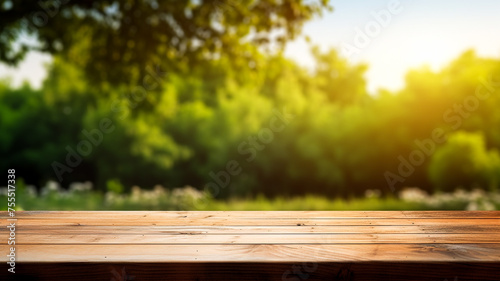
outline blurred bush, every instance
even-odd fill
[[[59,182],[61,188],[43,195],[48,201],[56,191],[64,195],[73,182],[91,181],[99,192],[84,196],[104,196],[108,190],[113,191],[117,204],[136,206],[127,197],[134,185],[151,188],[158,184],[165,187],[165,193],[155,191],[158,196],[170,198],[173,187],[190,185],[205,195],[205,187],[210,186],[215,199],[254,198],[260,193],[267,197],[290,197],[312,194],[329,198],[363,196],[367,189],[378,189],[384,196],[391,192],[383,174],[390,171],[397,174],[401,156],[405,158],[418,147],[417,141],[431,138],[433,130],[440,127],[446,134],[459,127],[462,132],[452,133],[448,142],[442,145],[436,144],[435,151],[396,187],[417,186],[428,192],[436,190],[450,191],[460,186],[467,190],[479,187],[491,190],[499,186],[497,151],[500,147],[500,87],[500,60],[477,57],[473,52],[466,52],[440,71],[432,71],[426,68],[409,71],[403,90],[393,92],[382,90],[375,96],[367,95],[364,76],[367,66],[350,64],[333,50],[321,52],[316,49],[314,55],[318,66],[312,70],[303,68],[279,55],[257,56],[259,71],[232,68],[227,58],[212,60],[166,75],[159,80],[162,86],[158,91],[139,90],[138,85],[111,86],[88,83],[78,68],[58,56],[49,67],[48,76],[41,89],[33,89],[28,85],[17,88],[11,87],[7,81],[0,83],[0,156],[0,171],[15,168],[18,177],[23,177],[28,185],[41,186],[50,180]],[[477,88],[489,96],[464,118],[450,123],[442,116],[450,111],[455,120],[461,116],[453,107],[476,93]],[[92,145],[76,161],[74,153],[86,142]],[[172,208],[151,197],[153,208]],[[100,125],[103,120],[109,123],[110,132],[103,132]]]
[[[477,189],[470,191],[459,189],[452,192],[441,192],[430,194],[419,188],[404,188],[398,192],[398,197],[390,196],[381,196],[379,190],[369,190],[364,197],[346,199],[312,195],[287,197],[283,196],[278,196],[271,199],[261,195],[251,198],[232,198],[228,200],[218,200],[213,198],[208,194],[189,186],[169,190],[160,185],[156,185],[151,189],[144,189],[137,186],[132,187],[130,194],[120,194],[110,191],[104,193],[94,190],[90,182],[79,182],[71,183],[71,188],[65,191],[55,182],[49,181],[37,192],[34,186],[19,184],[16,193],[16,210],[162,210],[191,210],[195,211],[208,210],[219,210],[223,211],[240,210],[364,210],[500,210],[500,194]],[[7,202],[7,188],[0,186],[0,200]],[[8,205],[4,203],[0,210],[6,210]]]
[[[440,190],[447,191],[451,191],[458,187],[469,189],[483,187],[496,190],[498,186],[500,177],[500,157],[496,149],[488,150],[482,133],[471,133],[459,131],[450,134],[446,143],[437,149],[431,160],[429,167],[429,176],[434,185]]]

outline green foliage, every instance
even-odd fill
[[[488,187],[492,189],[498,188],[500,172],[500,158],[497,150],[487,150],[483,135],[480,133],[470,133],[460,131],[450,134],[446,144],[437,149],[432,158],[429,168],[429,176],[432,182],[441,190],[451,191],[458,186],[467,188],[476,187]]]
[[[366,83],[363,75],[367,69],[367,65],[361,65],[353,66],[349,65],[347,61],[341,58],[339,54],[333,49],[326,53],[321,53],[317,47],[312,50],[317,62],[316,73],[316,84],[323,93],[325,93],[328,100],[333,101],[341,105],[346,105],[359,104],[367,99]]]
[[[303,23],[322,13],[324,9],[330,9],[327,0],[311,1],[286,0],[282,1],[262,0],[151,1],[147,0],[128,1],[108,0],[103,1],[83,0],[59,1],[55,0],[41,1],[19,0],[7,2],[0,6],[0,60],[12,64],[19,62],[28,50],[35,49],[55,54],[62,55],[85,70],[86,75],[94,81],[118,84],[141,79],[148,66],[159,65],[175,69],[188,65],[193,66],[200,62],[223,56],[229,57],[234,64],[240,66],[247,66],[249,62],[255,64],[254,54],[259,46],[269,46],[272,42],[282,44],[287,40],[292,39],[300,32]],[[31,35],[37,39],[38,44],[17,40],[20,34]],[[281,34],[278,38],[273,39],[277,33]]]
[[[466,52],[439,71],[424,68],[408,71],[403,89],[395,92],[383,90],[372,96],[367,93],[365,75],[368,65],[351,63],[332,49],[322,53],[318,47],[311,50],[317,66],[312,70],[303,68],[283,56],[281,47],[299,34],[302,24],[330,8],[327,0],[305,1],[286,0],[128,1],[107,0],[37,1],[5,1],[0,7],[0,61],[16,65],[31,48],[55,55],[41,90],[26,84],[14,89],[6,78],[0,81],[0,170],[12,169],[30,185],[40,186],[50,180],[54,180],[39,190],[20,182],[19,187],[21,207],[38,209],[193,209],[197,203],[199,209],[371,209],[398,208],[492,209],[499,204],[485,200],[469,203],[464,194],[477,187],[496,191],[500,184],[500,112],[500,59],[478,57],[473,50]],[[366,189],[376,189],[386,196],[390,190],[384,176],[388,171],[396,175],[398,187],[419,186],[426,192],[465,189],[450,196],[439,194],[420,196],[421,201],[402,201],[389,197],[345,200],[365,193]],[[37,24],[32,17],[36,11],[48,13],[46,22]],[[435,129],[449,136],[446,143],[433,141]],[[98,187],[91,192],[88,184],[73,185],[88,180]],[[402,160],[406,161],[407,173],[401,172]],[[195,188],[173,189],[187,184]],[[142,191],[138,186],[154,187]],[[487,197],[472,190],[474,196]],[[25,34],[30,40],[20,40]]]
[[[233,198],[229,200],[215,200],[208,194],[200,192],[189,186],[169,190],[159,185],[147,190],[134,186],[129,194],[118,194],[114,192],[103,193],[94,191],[90,183],[72,183],[68,190],[63,190],[54,182],[47,182],[38,193],[33,186],[19,185],[16,192],[16,210],[143,210],[187,210],[200,211],[204,210],[237,211],[248,211],[319,210],[461,210],[500,210],[500,195],[492,192],[488,193],[481,190],[475,190],[468,192],[461,190],[457,190],[452,193],[441,193],[430,195],[416,187],[402,190],[397,197],[390,196],[381,198],[377,191],[366,192],[364,197],[345,199],[311,195],[290,197],[280,196],[271,199],[261,195],[251,198]],[[0,188],[0,200],[7,201],[7,193],[5,188]],[[4,204],[0,210],[6,210],[8,205]]]
[[[123,185],[122,185],[118,179],[111,179],[106,182],[106,190],[114,193],[119,194],[123,193],[124,189]]]
[[[390,192],[383,173],[390,171],[397,174],[400,156],[407,159],[413,151],[421,150],[416,141],[432,138],[434,128],[452,134],[447,144],[434,143],[432,150],[397,187],[418,186],[427,191],[436,189],[451,190],[460,186],[469,189],[478,186],[488,189],[499,185],[498,156],[496,152],[500,147],[500,115],[496,109],[500,104],[499,86],[500,60],[480,58],[468,51],[437,73],[425,68],[408,72],[405,87],[396,93],[382,91],[374,97],[367,94],[363,77],[366,66],[349,64],[332,50],[324,53],[314,50],[319,67],[311,72],[277,54],[272,56],[256,55],[262,71],[237,68],[225,57],[171,73],[162,78],[157,92],[145,90],[139,95],[137,86],[97,86],[88,82],[82,69],[62,58],[55,58],[42,89],[34,90],[27,85],[15,89],[6,82],[0,83],[0,154],[8,160],[0,162],[0,170],[15,168],[28,184],[40,185],[49,179],[56,180],[61,176],[61,184],[65,189],[74,181],[92,181],[100,192],[105,192],[109,179],[117,179],[124,187],[124,195],[135,185],[152,187],[159,184],[168,188],[189,185],[201,190],[210,185],[219,184],[218,191],[211,194],[217,199],[254,197],[257,193],[270,197],[290,197],[312,194],[333,198],[363,195],[367,188],[380,189],[384,195]],[[73,166],[68,163],[68,148],[76,151],[86,142],[88,153],[80,156],[81,162]],[[476,95],[478,87],[485,96],[474,109],[464,103]],[[53,167],[55,161],[70,169],[58,174]],[[228,162],[238,164],[234,175],[228,173]]]

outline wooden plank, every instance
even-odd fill
[[[500,275],[500,267],[493,263],[419,263],[380,262],[376,263],[52,263],[24,263],[16,269],[16,274],[9,273],[5,270],[0,270],[0,280],[10,281],[25,280],[51,281],[58,280],[95,280],[99,281],[122,280],[153,281],[164,280],[187,281],[232,280],[253,281],[257,280],[278,281],[298,281],[302,280],[313,281],[319,280],[342,281],[354,280],[359,281],[385,281],[390,280],[421,281],[462,281],[467,280],[496,281]]]
[[[194,234],[262,234],[269,233],[292,234],[319,233],[317,234],[335,234],[339,233],[350,234],[380,234],[393,233],[422,234],[440,234],[453,233],[460,234],[491,233],[495,234],[500,233],[500,225],[462,225],[458,223],[446,226],[438,225],[419,226],[417,225],[393,226],[389,225],[363,226],[337,225],[329,226],[219,226],[123,226],[112,226],[104,225],[100,226],[86,225],[22,225],[22,221],[19,221],[21,225],[16,225],[16,232],[21,235],[36,234],[57,234],[62,233],[75,235],[102,234]],[[9,230],[6,228],[0,228],[0,235],[5,235]]]
[[[496,262],[500,262],[500,244],[350,244],[328,245],[218,245],[135,245],[23,245],[16,248],[17,262],[151,262],[270,262]],[[1,253],[7,253],[8,246],[1,244],[0,249]],[[0,262],[5,263],[7,259],[6,255],[1,255]]]
[[[358,281],[415,280],[447,281],[480,280],[497,280],[500,273],[500,267],[487,263],[375,263],[358,263],[354,264],[332,263],[305,264],[299,263],[199,263],[176,263],[172,264],[150,263],[135,264],[127,263],[109,263],[105,264],[91,263],[77,263],[35,264],[24,264],[15,275],[0,271],[0,280],[51,280],[137,280],[146,281],[169,280],[184,281],[217,280],[235,280],[235,275],[240,280],[274,280],[278,281],[313,280],[354,280]],[[295,269],[297,274],[292,274]]]
[[[409,219],[413,218],[428,219],[447,218],[454,219],[469,218],[467,219],[482,218],[500,218],[500,211],[16,211],[16,218],[20,219],[27,218],[35,218],[48,219],[52,217],[57,218],[102,219],[119,217],[125,219],[142,219],[147,218],[155,220],[159,219],[222,219],[235,218],[258,219],[268,220],[269,219],[337,219],[350,218],[395,219],[400,218]],[[0,218],[5,219],[9,218],[7,211],[0,211]]]
[[[500,225],[500,218],[476,219],[438,219],[434,218],[430,219],[407,219],[403,218],[397,219],[392,219],[340,218],[318,219],[311,218],[305,219],[266,219],[268,220],[245,218],[220,218],[198,219],[148,219],[136,217],[137,218],[122,218],[118,216],[110,218],[89,217],[83,218],[58,218],[56,217],[44,219],[40,218],[37,219],[29,218],[18,219],[18,225],[62,225],[69,226],[73,225],[77,226],[86,225],[103,226],[107,225],[116,226],[215,226],[336,226],[340,225],[351,226],[360,226],[381,225],[396,226],[413,225],[426,226],[433,225],[450,226],[459,224],[464,226],[483,225],[487,225],[496,226]],[[6,221],[2,221],[1,228],[8,224]]]
[[[153,262],[169,263],[190,262],[232,263],[259,262],[281,263],[286,262],[370,263],[458,262],[473,263],[500,263],[500,212],[458,212],[456,217],[453,212],[228,212],[135,212],[16,212],[16,256],[19,263],[32,262],[54,263],[67,262],[138,262],[142,263]],[[0,230],[0,249],[6,253],[10,246],[6,245],[9,231],[5,226],[9,221],[2,220]],[[3,255],[0,261],[7,262],[7,256]]]
[[[17,246],[49,244],[59,245],[64,244],[97,245],[104,244],[111,245],[115,244],[132,245],[147,245],[151,244],[162,245],[170,245],[181,244],[185,245],[202,244],[220,244],[218,245],[231,244],[235,245],[242,244],[257,244],[261,245],[284,244],[288,245],[295,244],[303,245],[308,244],[319,244],[323,245],[334,244],[452,244],[467,244],[473,241],[477,244],[480,243],[496,243],[500,244],[500,233],[472,234],[409,234],[405,233],[387,234],[290,234],[283,233],[265,234],[208,235],[204,234],[171,234],[153,235],[148,233],[140,234],[102,234],[98,233],[90,235],[84,235],[66,234],[51,234],[53,235],[41,234],[19,235],[16,239]],[[2,244],[7,245],[7,239]]]

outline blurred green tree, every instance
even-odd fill
[[[440,190],[447,191],[451,191],[459,187],[467,188],[480,187],[488,187],[492,189],[496,189],[499,183],[500,169],[500,157],[497,150],[487,150],[483,135],[480,133],[472,133],[461,131],[451,134],[448,138],[447,143],[438,148],[432,158],[429,167],[429,177],[433,184]]]
[[[87,76],[96,81],[105,81],[111,83],[118,83],[132,81],[142,78],[147,66],[155,65],[165,70],[187,63],[192,66],[201,61],[227,56],[237,65],[247,67],[255,64],[253,57],[259,46],[269,46],[273,43],[283,44],[298,34],[304,22],[321,13],[324,8],[330,9],[328,0],[308,1],[285,0],[281,1],[267,0],[200,0],[181,1],[133,0],[122,1],[114,0],[54,0],[42,1],[20,0],[5,0],[0,2],[0,61],[12,64],[19,62],[29,50],[40,50],[46,52],[65,55],[69,60],[85,68]],[[22,33],[34,36],[37,42],[18,40]]]

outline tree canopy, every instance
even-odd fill
[[[162,65],[169,68],[176,67],[183,63],[193,65],[200,61],[227,56],[236,64],[242,66],[256,66],[253,57],[258,47],[284,44],[286,40],[293,38],[299,33],[304,22],[321,13],[324,8],[330,8],[327,0],[309,1],[285,0],[281,1],[265,0],[192,0],[187,1],[131,0],[124,1],[112,0],[93,1],[89,0],[50,0],[42,1],[20,0],[0,0],[0,60],[10,64],[17,64],[29,50],[38,50],[54,54],[60,54],[85,69],[86,74],[93,80],[117,83],[138,79],[149,65]],[[36,38],[36,43],[25,40],[18,40],[21,34],[26,34]]]

